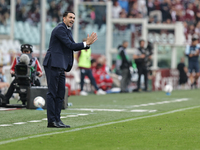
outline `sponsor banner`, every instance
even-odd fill
[[[155,91],[163,90],[166,84],[171,84],[173,87],[173,89],[177,89],[178,87],[179,73],[177,69],[158,69],[160,70],[155,70],[153,71],[152,84],[152,90]]]

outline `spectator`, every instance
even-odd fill
[[[106,10],[105,7],[100,5],[101,6],[96,6],[94,7],[95,11],[95,22],[98,26],[98,29],[100,29],[103,23],[104,25],[105,23]]]
[[[125,24],[123,23],[119,23],[114,25],[118,28],[119,31],[125,31],[127,27],[127,26],[126,22]],[[118,17],[122,18],[126,18],[127,17],[127,13],[126,12],[123,8],[120,13],[120,16]]]
[[[146,4],[147,10],[148,17],[150,14],[150,12],[155,10],[155,8],[153,0],[147,0]]]
[[[73,0],[69,0],[67,1],[68,5],[67,11],[73,11],[74,9],[74,1]]]
[[[146,17],[147,15],[146,1],[144,0],[139,0],[138,3],[138,11],[141,13],[142,17]]]
[[[176,21],[180,21],[184,22],[185,20],[184,11],[180,10],[177,10],[176,13]]]
[[[134,17],[132,18],[141,18],[139,14],[140,13],[138,9],[138,3],[136,2],[134,3],[133,4],[129,12],[128,16],[130,16],[130,15]]]
[[[30,11],[33,12],[38,8],[40,7],[40,5],[39,0],[33,0],[32,4],[31,5]]]
[[[132,7],[133,3],[137,2],[139,0],[128,0],[128,6],[129,6],[128,10],[130,11],[131,7]]]
[[[8,8],[8,6],[6,2],[4,1],[6,0],[0,0],[0,25],[5,25],[5,26],[9,24],[9,19],[8,21],[10,14],[9,16],[9,12],[10,10]]]
[[[168,0],[164,0],[164,1],[161,5],[162,18],[162,22],[166,22],[167,19],[171,19],[170,10],[170,4]]]
[[[118,0],[120,6],[127,12],[129,11],[129,9],[128,0]]]
[[[161,4],[159,0],[154,0],[154,4],[153,2],[155,9],[156,10],[160,10],[161,8],[160,9],[160,4]]]
[[[52,17],[56,15],[57,11],[55,1],[51,1],[49,10],[48,10],[47,14],[51,16]]]
[[[122,12],[122,7],[120,6],[118,1],[116,0],[113,2],[112,13],[112,17],[115,18],[119,18],[120,14],[121,10]]]
[[[171,7],[170,13],[171,13],[172,22],[175,23],[177,19],[176,9],[174,5]]]
[[[7,4],[6,4],[5,0],[0,0],[0,14],[4,14],[3,15],[7,12],[8,12]]]
[[[181,0],[175,0],[173,5],[174,5],[176,11],[184,11],[184,7],[182,3],[181,4]]]
[[[16,21],[23,21],[23,23],[26,19],[25,12],[26,12],[25,7],[22,3],[21,0],[17,0],[16,5]]]
[[[197,9],[195,15],[196,22],[199,22],[200,20],[200,2],[199,5],[198,4]]]
[[[185,20],[189,23],[194,24],[195,22],[195,16],[193,8],[193,4],[192,3],[188,3],[185,13]]]

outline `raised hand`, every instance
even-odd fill
[[[89,33],[87,36],[86,44],[89,45],[93,44],[97,39],[97,34],[93,32],[92,33],[89,37]]]

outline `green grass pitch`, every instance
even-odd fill
[[[121,149],[126,150],[141,150],[156,150],[154,149],[179,150],[200,149],[199,134],[200,136],[200,110],[199,89],[194,90],[180,91],[173,91],[170,97],[163,92],[148,92],[121,94],[109,94],[100,96],[94,95],[90,95],[85,97],[81,96],[71,96],[68,101],[73,104],[73,105],[62,111],[61,115],[63,123],[71,125],[71,129],[63,129],[47,128],[46,111],[29,110],[25,109],[6,111],[0,111],[0,149],[3,150],[13,149],[17,150],[28,149],[49,149],[63,149],[98,150],[102,149],[109,150]]]

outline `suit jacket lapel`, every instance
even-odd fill
[[[67,28],[64,22],[62,22],[63,26],[65,26],[65,28],[67,31],[67,33],[71,41],[74,42],[72,35],[72,33],[70,29],[67,29]]]

